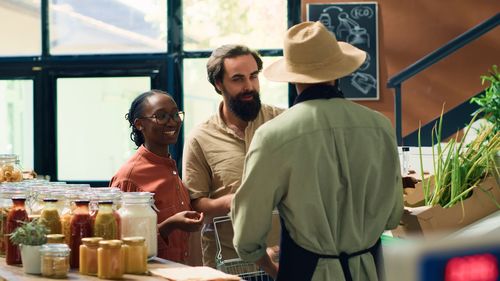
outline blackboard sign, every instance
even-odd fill
[[[340,79],[340,87],[347,98],[354,100],[379,100],[379,93],[378,52],[378,32],[377,9],[377,3],[373,2],[360,2],[356,3],[312,4],[307,4],[307,21],[320,21],[335,35],[338,41],[343,41],[355,46],[367,52],[367,59],[357,71],[350,75]]]

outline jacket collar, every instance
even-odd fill
[[[332,85],[318,84],[319,85],[314,85],[307,88],[301,93],[297,96],[295,100],[293,105],[309,100],[322,99],[340,98],[344,98],[343,93],[336,87]]]

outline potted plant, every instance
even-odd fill
[[[36,274],[41,274],[41,258],[39,250],[41,246],[47,242],[46,236],[49,232],[48,228],[37,219],[30,222],[24,222],[9,235],[9,239],[15,244],[20,245],[21,257],[23,266],[25,273]]]

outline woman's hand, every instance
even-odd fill
[[[184,211],[176,214],[171,217],[175,222],[176,228],[180,229],[187,232],[195,232],[199,230],[203,224],[204,215],[203,213],[199,213],[195,211]]]
[[[183,211],[175,214],[171,216],[159,224],[159,229],[160,235],[164,238],[168,237],[169,234],[175,229],[179,229],[183,231],[190,232],[194,232],[199,230],[202,226],[204,217],[203,213],[199,213],[195,211]]]

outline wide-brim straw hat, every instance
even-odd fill
[[[345,42],[338,42],[333,34],[329,32],[323,24],[319,22],[304,22],[294,26],[287,31],[284,42],[284,57],[268,66],[263,72],[265,77],[270,80],[275,81],[297,83],[318,83],[332,81],[350,74],[360,67],[365,60],[366,56],[365,52]]]

